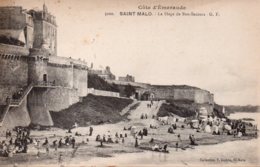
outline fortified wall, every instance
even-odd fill
[[[164,100],[189,101],[193,103],[196,107],[197,111],[198,110],[203,107],[204,108],[209,112],[207,113],[211,113],[213,112],[214,104],[214,95],[211,93],[209,91],[194,87],[183,85],[162,86],[158,85],[151,85],[147,88],[137,88],[136,94],[137,98],[141,99],[142,100],[149,100],[153,99],[158,100]]]
[[[12,117],[16,117],[14,113],[21,114],[14,111],[29,113],[30,117],[29,120],[27,114],[17,117],[20,121],[16,121],[18,126],[32,123],[51,126],[53,124],[48,111],[60,111],[79,101],[79,98],[87,95],[88,91],[87,86],[87,67],[80,64],[74,64],[73,59],[65,64],[59,64],[48,59],[48,58],[38,54],[36,57],[32,51],[31,54],[19,56],[12,55],[6,57],[3,53],[0,57],[0,71],[1,69],[0,78],[1,78],[0,85],[0,105],[8,105],[7,99],[11,98],[11,105],[14,100],[13,95],[22,89],[24,91],[31,85],[33,87],[23,99],[17,99],[22,100],[22,104],[14,107],[11,106],[5,117],[11,119],[10,115],[12,112]],[[62,63],[66,58],[57,57],[54,59],[60,59]],[[9,126],[8,122],[4,121],[5,124]],[[21,120],[25,121],[21,125]]]
[[[11,45],[1,44],[0,45],[0,86],[1,84],[0,91],[0,105],[6,103],[6,98],[14,93],[20,88],[26,87],[28,83],[28,58],[29,51],[25,48]]]
[[[101,95],[118,97],[119,93],[114,93],[88,89],[88,67],[86,62],[57,56],[57,26],[55,18],[48,12],[47,7],[43,4],[43,10],[38,11],[32,10],[28,11],[18,7],[0,7],[0,129],[11,128],[15,126],[27,126],[31,123],[47,126],[52,126],[53,122],[49,111],[57,112],[68,107],[73,104],[79,102],[81,98],[89,93]],[[129,84],[136,88],[135,98],[142,100],[158,99],[189,100],[200,106],[206,107],[209,110],[213,110],[214,100],[213,94],[205,90],[193,87],[185,86],[164,86],[152,85],[144,83],[121,81],[114,80],[112,74],[109,78],[105,77],[109,83],[125,86]],[[106,70],[110,73],[110,68]]]
[[[49,111],[60,111],[79,101],[80,97],[86,96],[88,92],[87,86],[88,78],[88,70],[87,63],[77,60],[57,56],[57,45],[56,34],[57,34],[55,17],[49,13],[45,4],[42,11],[36,11],[32,10],[28,11],[24,10],[20,7],[0,7],[0,95],[0,126],[2,129],[9,128],[16,126],[26,126],[31,123],[48,126],[52,126],[53,124]]]
[[[113,80],[105,80],[109,83],[112,83],[120,86],[121,84],[122,86],[129,85],[135,87],[136,91],[136,96],[135,94],[136,99],[143,100],[148,100],[152,99],[165,100],[169,99],[176,100],[187,100],[191,101],[195,103],[204,104],[208,104],[213,105],[214,103],[214,94],[206,90],[205,90],[195,87],[184,85],[171,85],[173,86],[167,85],[153,85],[145,83],[132,82]]]
[[[126,81],[112,80],[105,80],[109,83],[112,84],[121,85],[125,85],[123,86],[129,85],[139,88],[146,88],[150,87],[150,84],[137,82],[130,82]]]
[[[88,91],[87,86],[87,78],[88,73],[87,71],[87,67],[80,64],[75,64],[73,59],[69,59],[60,57],[54,57],[55,61],[52,61],[52,58],[46,59],[43,57],[39,57],[35,56],[35,60],[30,62],[29,69],[30,72],[29,77],[29,82],[34,84],[34,88],[31,92],[28,97],[28,107],[30,111],[32,119],[32,123],[44,125],[53,125],[52,119],[48,119],[50,116],[48,112],[51,111],[59,111],[66,108],[75,103],[79,102],[79,98],[87,95]],[[58,63],[59,61],[63,63]]]
[[[183,100],[187,100],[192,101],[195,103],[204,103],[213,104],[214,102],[213,93],[212,95],[209,91],[198,88],[187,86],[151,86],[149,90],[153,95],[154,93],[154,98],[159,99],[164,99]]]

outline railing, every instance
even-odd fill
[[[38,86],[46,86],[44,87],[53,86],[57,86],[55,83],[55,81],[52,82],[40,81],[35,85]]]
[[[8,112],[11,106],[12,107],[16,107],[20,106],[25,97],[27,96],[32,89],[33,88],[33,84],[31,84],[33,83],[29,84],[27,88],[26,88],[21,96],[17,99],[9,99],[7,103],[5,108],[4,109],[3,113],[0,117],[0,126],[2,126],[4,120],[6,115]]]
[[[19,106],[22,102],[25,96],[26,97],[32,89],[33,88],[33,84],[32,83],[28,85],[28,86],[24,91],[22,95],[22,96],[17,99],[11,99],[10,101],[10,105],[13,106]]]
[[[45,88],[62,88],[71,89],[75,89],[73,87],[60,85],[55,83],[55,81],[51,82],[40,81],[38,82],[34,85],[34,87]]]

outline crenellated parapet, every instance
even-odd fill
[[[74,64],[73,67],[75,69],[87,71],[90,69],[88,67],[84,65]]]

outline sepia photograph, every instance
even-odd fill
[[[69,0],[0,0],[0,167],[39,167],[43,166],[54,167],[145,166],[223,166],[234,167],[242,166],[253,167],[260,166],[260,140],[258,136],[260,117],[260,0],[230,0]]]

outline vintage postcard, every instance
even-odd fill
[[[0,4],[0,166],[20,167],[25,166],[62,166],[66,167],[75,166],[187,166],[260,166],[260,141],[258,136],[260,116],[260,0],[254,0],[159,0],[2,0]]]

